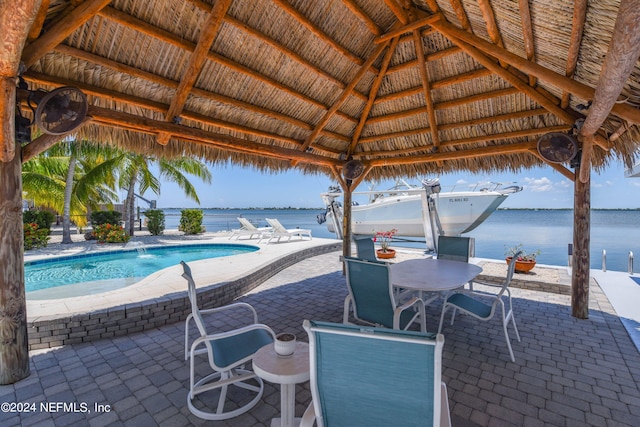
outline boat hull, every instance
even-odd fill
[[[397,236],[432,238],[430,225],[423,226],[422,202],[420,194],[385,197],[383,200],[364,205],[352,206],[352,234],[372,235],[379,231],[397,229]],[[440,193],[434,197],[439,219],[444,234],[454,236],[471,231],[479,225],[505,201],[508,195],[497,192],[468,192]],[[330,218],[330,212],[327,216],[327,223],[330,232],[334,232]]]

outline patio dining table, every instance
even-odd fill
[[[482,268],[474,264],[458,261],[439,259],[413,259],[390,265],[391,281],[393,285],[400,288],[423,292],[435,292],[450,291],[461,287],[476,277],[482,272]]]

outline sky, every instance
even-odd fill
[[[327,191],[329,186],[337,183],[326,175],[306,175],[294,170],[278,173],[269,173],[232,165],[217,165],[211,167],[212,183],[207,185],[195,177],[191,178],[200,199],[200,204],[186,198],[181,189],[171,182],[161,181],[161,193],[159,197],[150,191],[143,195],[146,199],[157,200],[157,208],[247,208],[252,207],[271,208],[323,208],[320,193]],[[454,184],[457,190],[465,190],[479,182],[497,182],[524,187],[523,191],[512,195],[502,204],[501,208],[573,208],[573,183],[550,167],[541,167],[514,173],[472,174],[460,172],[455,174],[439,176],[443,191],[449,191]],[[625,178],[623,164],[613,163],[601,173],[591,172],[591,206],[597,209],[640,208],[640,178]],[[383,181],[375,185],[375,189],[385,190],[393,187],[394,181]],[[373,184],[365,181],[355,191],[368,191]],[[408,178],[407,182],[419,184],[420,178]],[[363,197],[354,196],[354,201],[367,202]],[[141,207],[147,207],[146,203],[140,202]]]

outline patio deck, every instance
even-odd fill
[[[578,320],[570,316],[570,296],[519,288],[513,289],[516,318],[522,338],[521,344],[512,340],[516,363],[510,361],[499,321],[479,324],[459,316],[455,325],[444,327],[443,379],[447,382],[452,415],[455,426],[546,426],[637,426],[640,418],[640,354],[601,288],[594,282],[591,291],[589,320]],[[206,422],[191,415],[186,406],[189,377],[187,363],[183,359],[183,323],[179,322],[131,335],[31,352],[32,375],[14,385],[0,386],[0,402],[75,402],[80,411],[47,412],[39,410],[20,413],[0,412],[0,425],[159,426],[213,425],[220,426],[268,426],[271,418],[279,414],[280,402],[279,387],[266,383],[263,401],[246,414],[224,422]],[[340,322],[346,289],[338,252],[306,259],[280,272],[242,298],[256,307],[261,320],[277,331],[294,331],[299,339],[308,341],[301,325],[304,318]],[[296,415],[301,415],[311,399],[308,383],[296,386]],[[429,306],[427,324],[429,330],[436,329],[441,305]],[[109,412],[95,412],[95,404],[110,408]],[[87,404],[88,412],[82,412],[81,404]],[[201,368],[209,368],[203,358]],[[230,325],[238,319],[228,318]]]

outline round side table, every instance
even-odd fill
[[[271,423],[271,427],[293,427],[299,425],[300,418],[295,418],[295,385],[309,380],[310,376],[309,355],[309,347],[307,343],[301,342],[297,342],[295,352],[289,356],[281,356],[275,353],[273,344],[266,345],[260,349],[254,354],[253,361],[253,370],[258,376],[267,381],[281,385],[281,418],[274,418]]]

